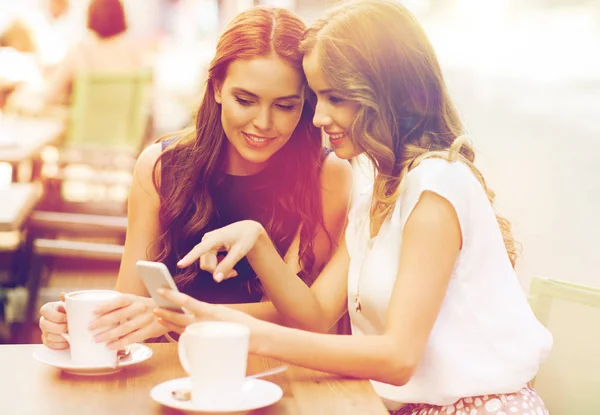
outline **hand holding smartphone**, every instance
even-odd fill
[[[158,307],[170,309],[176,311],[184,312],[177,304],[165,299],[156,293],[158,288],[166,288],[178,291],[176,284],[171,275],[168,269],[163,263],[141,260],[136,262],[136,268],[137,272],[142,278],[146,287],[148,292]]]

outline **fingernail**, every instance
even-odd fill
[[[90,324],[88,327],[88,331],[89,329],[90,331],[95,329],[95,325],[94,324]]]
[[[158,294],[163,295],[167,293],[165,292],[167,292],[165,288],[158,288],[157,291]]]
[[[222,273],[219,273],[215,274],[214,278],[216,282],[221,282],[223,279],[223,275]]]

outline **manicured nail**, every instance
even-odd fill
[[[214,278],[216,282],[221,282],[223,279],[224,278],[223,273],[219,273],[215,274]]]

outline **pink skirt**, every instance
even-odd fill
[[[395,415],[550,415],[539,395],[531,387],[528,386],[517,392],[509,394],[487,395],[463,398],[451,405],[442,406],[438,406],[426,404],[409,404],[392,413]]]

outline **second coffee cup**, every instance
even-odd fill
[[[250,331],[248,327],[237,323],[212,321],[190,324],[179,338],[179,356],[182,366],[191,377],[191,387],[192,401],[194,405],[215,408],[239,399],[245,381]]]

